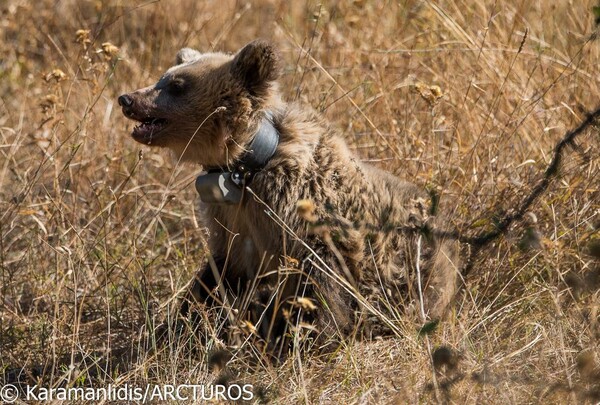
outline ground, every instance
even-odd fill
[[[469,236],[492,228],[495,218],[516,206],[539,180],[551,158],[554,144],[600,103],[600,53],[592,1],[521,2],[517,1],[327,1],[321,2],[241,1],[38,1],[9,0],[0,4],[0,367],[10,381],[21,368],[48,386],[211,383],[221,381],[254,384],[254,401],[274,403],[597,403],[600,399],[600,310],[600,137],[597,126],[585,132],[567,152],[557,178],[531,209],[527,218],[476,256],[471,271],[463,277],[453,313],[433,330],[423,332],[419,323],[399,317],[397,335],[369,342],[348,340],[334,354],[293,356],[280,365],[256,361],[247,348],[234,352],[224,371],[212,350],[169,352],[154,347],[147,334],[168,314],[178,294],[205,261],[205,231],[198,225],[197,198],[192,184],[199,168],[135,143],[129,136],[132,124],[122,116],[115,98],[126,91],[154,83],[182,46],[231,52],[258,36],[278,45],[284,64],[282,86],[286,99],[298,99],[321,111],[362,159],[439,193],[457,228]]]

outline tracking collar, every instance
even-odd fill
[[[274,154],[279,143],[279,134],[273,124],[273,112],[267,111],[254,137],[246,149],[248,149],[234,165],[233,169],[207,168],[207,173],[197,177],[195,184],[196,189],[202,201],[206,203],[216,203],[235,204],[241,202],[243,187],[249,184],[255,174],[265,167]]]

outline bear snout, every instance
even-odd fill
[[[131,94],[124,94],[118,97],[118,104],[122,107],[122,111],[124,115],[128,118],[136,120],[142,119],[139,117],[140,114],[138,110],[140,106],[138,102],[137,104],[133,95]]]
[[[121,107],[130,107],[133,105],[133,101],[132,97],[127,94],[124,94],[118,97],[118,102]]]

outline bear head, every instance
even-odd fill
[[[219,53],[203,53],[187,48],[178,51],[176,65],[167,70],[156,84],[119,96],[118,101],[126,117],[139,122],[132,132],[133,139],[143,144],[170,148],[181,159],[198,163],[205,166],[224,167],[234,163],[245,151],[244,147],[251,141],[266,111],[276,107],[280,103],[276,83],[280,73],[278,54],[267,41],[257,40],[248,44],[234,55]]]

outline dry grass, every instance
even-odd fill
[[[180,46],[233,51],[255,37],[266,37],[279,45],[286,67],[282,81],[287,99],[300,99],[323,112],[361,157],[419,184],[443,192],[442,201],[452,209],[457,227],[472,235],[488,228],[496,216],[515,205],[540,177],[560,136],[600,103],[600,47],[594,39],[593,1],[530,2],[526,1],[356,1],[294,2],[263,0],[246,3],[234,1],[39,1],[8,0],[0,6],[0,369],[39,373],[48,386],[93,381],[93,385],[157,382],[213,382],[220,371],[209,369],[205,353],[156,353],[148,349],[147,334],[167,313],[175,297],[205,260],[205,236],[195,217],[196,196],[191,183],[199,168],[179,165],[166,153],[141,147],[129,138],[130,126],[115,105],[118,94],[152,83],[171,62]],[[331,356],[292,357],[279,366],[253,362],[235,355],[228,366],[236,381],[254,383],[257,396],[273,403],[597,403],[600,399],[600,369],[593,357],[600,355],[600,190],[600,139],[597,127],[580,138],[563,162],[560,176],[532,210],[538,220],[516,225],[505,237],[478,255],[450,317],[425,338],[417,336],[418,325],[408,320],[400,325],[403,336],[370,342],[349,342]]]

